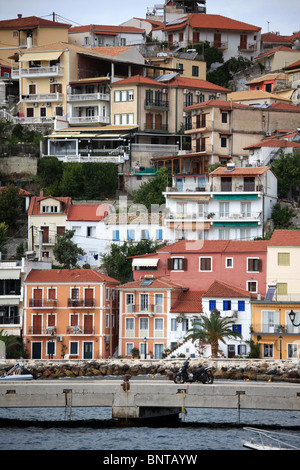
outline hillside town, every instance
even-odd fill
[[[63,22],[54,12],[52,20],[16,13],[16,18],[0,21],[0,342],[5,341],[6,349],[0,348],[0,357],[38,359],[174,358],[245,357],[300,360],[300,120],[300,32],[291,31],[288,36],[224,16],[207,14],[205,2],[193,2],[193,10],[180,1],[166,1],[147,10],[144,18],[131,18],[119,25],[87,24],[79,27]],[[219,329],[213,338],[206,325],[215,319]]]

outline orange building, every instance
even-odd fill
[[[185,332],[188,327],[188,313],[186,317],[187,322],[178,324],[178,309],[172,315],[172,308],[177,302],[182,294],[189,289],[179,284],[164,278],[155,278],[150,275],[148,276],[142,276],[141,279],[121,285],[118,289],[120,291],[119,302],[119,355],[131,357],[133,349],[137,350],[138,354],[142,358],[148,357],[161,358],[165,349],[174,346],[181,341]],[[180,331],[178,331],[178,325],[180,325]]]
[[[81,359],[108,358],[114,354],[117,346],[118,316],[116,288],[120,282],[109,277],[90,269],[58,269],[46,270],[32,269],[26,278],[24,284],[23,338],[30,358],[35,359],[60,358]]]

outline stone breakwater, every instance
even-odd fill
[[[161,376],[167,376],[172,379],[172,374],[176,373],[183,363],[184,359],[155,360],[149,359],[145,360],[131,359],[106,359],[84,360],[65,360],[23,360],[24,367],[32,373],[38,375],[40,379],[57,379],[67,377],[75,378],[78,377],[97,377],[120,376],[121,378],[125,375],[134,376],[142,375]],[[260,381],[283,381],[287,382],[300,383],[300,361],[252,359],[191,359],[190,364],[191,368],[196,368],[201,365],[213,367],[215,379],[243,380]],[[10,369],[17,361],[15,360],[0,360],[0,375],[2,375]]]

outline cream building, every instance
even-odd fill
[[[296,230],[275,230],[268,244],[267,259],[267,282],[274,295],[271,300],[284,301],[300,301],[300,296],[299,290],[300,280],[299,268],[300,260],[300,231]]]

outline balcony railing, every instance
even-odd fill
[[[34,308],[39,308],[43,307],[47,308],[56,307],[57,305],[57,299],[31,299],[33,298],[29,299],[29,307]]]
[[[82,328],[81,328],[78,326],[73,326],[69,325],[67,328],[66,333],[70,335],[73,335],[94,334],[94,327],[90,326],[85,326]]]
[[[92,116],[88,116],[74,117],[70,117],[69,119],[69,123],[72,124],[83,124],[96,123],[109,124],[110,122],[110,118],[109,116],[105,116],[96,115]]]
[[[39,102],[50,102],[52,101],[59,102],[63,100],[63,95],[64,94],[56,92],[58,93],[35,94],[23,95],[21,97],[21,101],[24,102],[30,103]]]
[[[50,336],[54,334],[55,336],[56,334],[56,327],[47,327],[35,326],[31,326],[30,328],[29,326],[28,334],[33,335],[48,335]]]
[[[126,313],[139,314],[156,314],[163,313],[163,305],[159,304],[145,305],[133,304],[130,304],[126,305]]]
[[[168,110],[169,108],[169,101],[167,100],[161,100],[149,99],[145,99],[144,105],[145,107],[145,109],[153,109]]]
[[[69,102],[80,101],[78,102],[87,101],[108,101],[110,100],[110,96],[109,94],[101,93],[88,93],[84,94],[67,94],[67,101]]]
[[[56,66],[44,67],[36,67],[22,68],[21,70],[17,69],[13,69],[12,72],[12,78],[27,77],[34,77],[49,76],[47,77],[62,76],[63,74],[63,69],[61,66],[57,65]]]
[[[21,320],[20,316],[12,316],[14,317],[8,316],[0,316],[0,325],[10,325],[12,324],[17,325],[21,324]]]
[[[168,129],[168,124],[165,124],[145,123],[144,128],[145,131],[155,131],[159,132],[166,131],[167,133]]]
[[[86,307],[86,308],[95,306],[95,299],[70,299],[69,297],[68,302],[68,307]]]
[[[300,332],[300,326],[298,327],[293,326],[291,323],[286,325],[272,324],[262,323],[264,324],[255,324],[251,325],[251,332],[255,334],[259,333],[272,334],[299,334]]]
[[[199,219],[212,219],[216,220],[221,219],[231,220],[246,219],[254,219],[256,220],[261,218],[261,212],[236,213],[226,212],[215,212],[211,213],[207,212],[203,212],[199,213],[195,212],[187,212],[183,213],[177,212],[170,212],[169,219],[190,219],[194,220]]]

